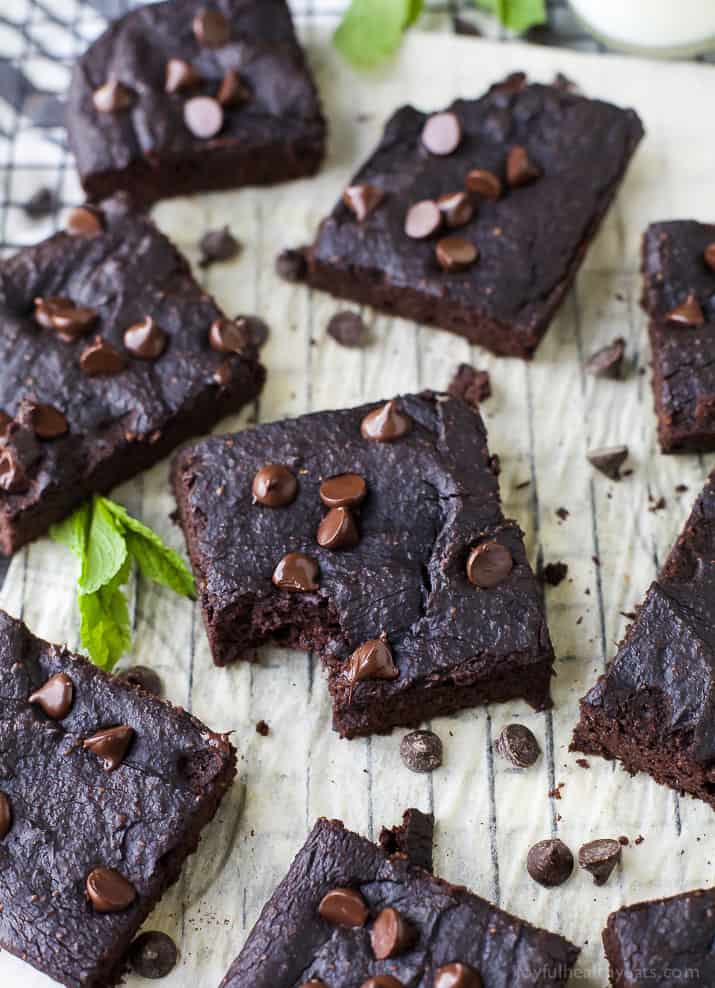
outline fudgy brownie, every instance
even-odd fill
[[[0,262],[0,551],[8,554],[46,530],[92,492],[107,490],[158,461],[186,438],[208,430],[216,421],[255,398],[266,375],[240,323],[231,323],[193,278],[188,263],[146,215],[131,212],[121,195],[96,208],[81,207],[70,214],[66,231]]]
[[[345,410],[321,412],[197,442],[180,453],[173,464],[174,487],[214,660],[220,665],[252,656],[256,646],[267,641],[316,651],[327,665],[336,729],[346,737],[386,731],[480,703],[522,697],[538,710],[549,706],[553,656],[541,593],[526,557],[522,534],[515,522],[503,518],[493,457],[489,455],[485,428],[478,413],[460,400],[428,392]]]
[[[611,983],[615,988],[680,988],[685,985],[695,988],[711,988],[715,983],[715,888],[690,892],[663,899],[643,902],[619,909],[609,916],[603,935],[604,948],[610,965]]]
[[[680,450],[715,450],[715,226],[692,221],[672,221],[653,224],[647,230],[643,241],[644,307],[649,317],[649,329],[653,358],[653,386],[660,444],[664,453]]]
[[[313,174],[323,158],[326,129],[312,75],[297,40],[286,0],[174,0],[138,8],[112,24],[89,48],[75,67],[68,99],[67,127],[82,182],[89,198],[101,199],[120,189],[130,191],[137,201],[254,184],[267,184]]]
[[[715,716],[712,706],[711,689],[715,674],[715,473],[711,475],[657,580],[652,584],[645,599],[606,673],[582,700],[580,720],[574,734],[571,749],[619,760],[629,772],[646,771],[658,782],[703,799],[715,808]]]
[[[456,887],[411,864],[402,854],[390,856],[371,842],[345,829],[339,821],[320,819],[287,874],[266,905],[244,947],[222,982],[221,988],[395,988],[557,988],[565,984],[580,949],[558,935],[534,927],[460,887]]]
[[[516,74],[494,86],[479,100],[458,100],[444,112],[429,116],[409,106],[399,109],[389,121],[377,150],[356,175],[329,217],[323,223],[308,253],[310,285],[409,319],[451,330],[500,354],[530,357],[544,334],[610,204],[644,130],[635,112],[581,96],[558,86],[527,84],[524,74]]]
[[[197,846],[201,830],[213,816],[235,773],[235,753],[225,736],[212,733],[194,717],[91,665],[86,659],[34,637],[23,624],[0,611],[0,945],[68,988],[109,988],[121,978],[124,954],[141,924]]]

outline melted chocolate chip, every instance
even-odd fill
[[[246,85],[238,72],[232,69],[227,69],[224,75],[216,97],[220,105],[227,107],[234,107],[248,102],[251,98],[251,92]]]
[[[369,914],[368,907],[360,894],[351,888],[337,887],[328,892],[321,901],[318,910],[321,917],[332,924],[347,927],[356,928],[364,926]]]
[[[165,350],[168,340],[167,334],[160,328],[151,316],[147,316],[142,320],[132,325],[124,332],[123,341],[125,347],[133,357],[144,360],[156,360]]]
[[[110,913],[122,911],[128,908],[136,899],[136,891],[133,885],[115,869],[99,867],[92,870],[86,878],[85,886],[87,895],[95,911],[101,913]]]
[[[69,299],[57,296],[50,296],[46,298],[36,298],[34,302],[35,310],[34,315],[36,320],[41,326],[55,330],[65,342],[71,342],[85,335],[96,322],[98,315],[94,309],[84,306],[77,306]]]
[[[249,343],[248,335],[238,320],[234,321],[220,317],[213,321],[209,329],[209,344],[214,351],[225,353],[239,353],[245,350]]]
[[[52,676],[37,690],[32,693],[28,699],[29,703],[38,705],[49,718],[55,720],[62,720],[69,712],[73,702],[73,682],[67,674],[61,672]]]
[[[359,314],[345,309],[333,315],[329,321],[326,333],[340,345],[350,348],[356,348],[364,346],[367,341],[368,333],[367,325]]]
[[[396,909],[389,907],[382,910],[376,918],[371,933],[371,944],[374,955],[377,960],[384,960],[398,955],[409,949],[414,943],[416,939],[416,930],[408,920]]]
[[[235,258],[241,251],[242,245],[231,233],[228,226],[224,226],[223,228],[206,232],[199,241],[199,249],[200,253],[199,264],[203,269],[215,262],[221,262]]]
[[[351,655],[348,661],[345,672],[348,683],[353,684],[367,680],[393,680],[399,677],[399,671],[395,665],[391,649],[384,638],[370,639],[358,647]],[[332,509],[337,512],[346,509]]]
[[[178,959],[178,950],[173,940],[167,934],[157,931],[148,931],[143,933],[134,940],[129,949],[128,956],[129,965],[133,972],[141,977],[149,979],[159,979],[167,976],[174,968]]]
[[[540,747],[536,738],[529,728],[519,724],[511,724],[504,727],[495,743],[495,750],[517,768],[523,769],[531,766],[537,761],[541,753]]]
[[[12,417],[0,409],[0,438],[2,438],[6,433],[12,421]]]
[[[443,219],[442,213],[437,203],[431,200],[423,200],[411,206],[406,215],[404,228],[406,235],[412,239],[424,239],[431,236],[440,229]]]
[[[125,367],[125,358],[116,350],[113,345],[100,336],[96,336],[92,342],[82,351],[79,361],[81,370],[90,377],[102,375],[113,375],[122,371]]]
[[[267,341],[270,335],[270,330],[266,322],[258,316],[250,315],[241,315],[236,317],[235,322],[241,332],[244,333],[249,343],[257,348],[261,348]]]
[[[319,589],[318,579],[319,575],[319,567],[317,561],[306,553],[287,553],[280,561],[273,572],[272,579],[273,584],[280,589],[295,592],[312,592]]]
[[[495,200],[499,199],[502,193],[502,184],[500,178],[494,173],[488,170],[482,169],[473,169],[467,175],[465,181],[466,188],[471,192],[475,193],[483,198],[491,200]]]
[[[367,184],[360,184],[347,187],[342,196],[343,202],[354,214],[359,222],[363,222],[370,213],[374,211],[384,198],[384,192],[378,187]]]
[[[429,152],[435,155],[444,156],[452,154],[460,144],[462,135],[460,121],[453,112],[444,112],[432,115],[427,119],[422,132],[422,143]]]
[[[172,58],[166,63],[165,80],[165,91],[168,93],[175,93],[195,87],[201,82],[201,77],[192,64],[182,59],[176,58]]]
[[[277,257],[275,266],[277,274],[286,281],[293,283],[299,283],[305,280],[307,273],[308,266],[304,251],[297,249],[285,249]]]
[[[0,791],[0,841],[4,840],[11,828],[12,824],[12,812],[9,798],[5,793]]]
[[[400,754],[403,762],[407,768],[416,773],[428,773],[434,771],[442,765],[443,757],[443,747],[440,737],[433,732],[428,730],[416,730],[404,736],[400,744]]]
[[[625,349],[625,340],[619,336],[610,344],[596,351],[587,361],[585,365],[586,372],[594,376],[611,379],[617,379],[621,378]]]
[[[333,550],[352,548],[359,543],[359,534],[357,526],[349,508],[343,507],[337,507],[331,509],[320,522],[315,539],[322,548]]]
[[[433,988],[483,988],[483,982],[479,973],[470,965],[458,962],[454,962],[438,968],[435,975]]]
[[[135,665],[127,670],[122,674],[122,678],[134,686],[140,687],[147,692],[160,697],[163,695],[163,685],[160,677],[154,670],[142,665]]]
[[[361,475],[353,473],[345,473],[326,479],[321,482],[319,494],[323,504],[330,508],[341,507],[355,507],[363,501],[367,493],[367,485],[365,480]]]
[[[114,113],[126,110],[130,107],[133,101],[133,92],[116,79],[111,79],[93,92],[93,103],[96,110],[101,113]]]
[[[73,209],[68,213],[65,222],[65,231],[72,236],[94,237],[102,233],[104,229],[103,213],[98,209],[90,206],[81,206]]]
[[[39,439],[50,440],[64,435],[70,430],[66,417],[62,412],[51,405],[32,402],[28,402],[22,412],[22,417],[32,429]]]
[[[363,419],[361,423],[361,433],[364,439],[380,442],[393,442],[405,436],[412,430],[412,419],[399,408],[396,400],[390,400],[383,405],[369,412]]]
[[[436,246],[436,253],[437,261],[444,271],[449,272],[464,270],[476,262],[479,256],[479,250],[472,242],[460,236],[452,236],[441,239]]]
[[[228,361],[224,361],[214,372],[212,376],[213,381],[220,387],[223,388],[227,387],[232,378],[232,369],[230,364]]]
[[[224,117],[223,109],[217,100],[207,96],[196,96],[186,101],[184,105],[184,121],[189,131],[196,137],[202,140],[207,140],[216,136],[223,127]]]
[[[613,480],[620,480],[620,469],[628,456],[628,447],[624,445],[620,446],[599,448],[588,452],[587,457],[590,464],[606,476]]]
[[[480,544],[471,551],[467,563],[467,577],[472,584],[483,589],[489,589],[497,586],[507,578],[513,569],[513,559],[508,549],[495,540],[491,540]]]
[[[12,447],[0,448],[0,489],[10,493],[20,493],[27,490],[30,482],[17,450]]]
[[[125,724],[101,730],[82,742],[84,748],[92,752],[102,761],[104,769],[108,772],[116,770],[122,762],[134,736],[134,730]]]
[[[448,228],[455,228],[465,225],[472,219],[475,210],[472,200],[465,192],[461,191],[442,195],[437,200],[437,204]]]
[[[513,188],[528,184],[541,176],[541,171],[530,159],[526,148],[521,145],[515,145],[510,148],[507,158],[506,167],[507,182]]]
[[[546,887],[555,887],[564,883],[571,875],[574,865],[573,855],[567,846],[558,838],[540,841],[529,850],[527,858],[527,870],[532,879]]]
[[[700,326],[704,324],[705,320],[703,310],[697,297],[692,293],[687,296],[686,300],[667,313],[665,317],[668,322],[678,325],[693,326]]]
[[[321,979],[311,978],[309,981],[303,982],[300,988],[328,988],[325,984]]]
[[[703,256],[706,264],[711,270],[715,272],[715,242],[706,245]]]
[[[288,505],[295,499],[298,488],[296,477],[286,465],[270,463],[260,468],[255,474],[252,485],[252,493],[254,502],[272,508],[282,507]]]
[[[199,44],[209,47],[219,47],[225,45],[230,39],[230,26],[223,14],[213,8],[201,8],[192,21],[193,32]]]
[[[605,884],[621,858],[622,852],[622,847],[619,841],[614,839],[596,839],[581,846],[578,853],[578,864],[591,873],[597,886],[601,886]]]
[[[404,984],[399,980],[393,976],[385,974],[373,976],[362,983],[361,988],[405,988]]]

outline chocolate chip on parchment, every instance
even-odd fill
[[[343,507],[336,507],[331,509],[320,522],[315,539],[322,548],[333,550],[352,548],[359,543],[359,532],[353,516],[349,508]]]
[[[70,210],[65,219],[65,230],[69,235],[79,237],[94,237],[104,232],[104,218],[101,210],[91,206],[83,205]]]
[[[346,473],[324,479],[321,483],[319,493],[322,503],[330,508],[339,507],[355,507],[363,501],[367,493],[367,485],[365,479],[361,475],[353,473]]]
[[[512,188],[523,186],[533,181],[541,176],[541,171],[531,160],[525,147],[521,145],[515,145],[510,148],[507,156],[506,167],[507,182]]]
[[[474,204],[468,195],[462,191],[440,195],[436,203],[448,228],[456,228],[469,223],[475,212]]]
[[[610,344],[598,350],[588,359],[585,365],[585,371],[593,376],[611,379],[620,379],[622,375],[622,370],[625,351],[625,339],[618,337]]]
[[[366,183],[347,187],[343,193],[342,199],[344,204],[353,212],[358,222],[362,222],[374,211],[384,198],[384,191],[377,187]]]
[[[82,351],[79,360],[81,370],[90,377],[102,375],[113,375],[121,372],[126,365],[123,355],[116,350],[114,346],[100,336],[96,336],[94,340]]]
[[[26,215],[33,219],[40,219],[53,214],[59,208],[59,203],[56,195],[49,187],[40,187],[34,191],[30,197],[24,204],[22,208]]]
[[[489,372],[485,370],[479,370],[468,364],[462,363],[458,367],[447,389],[449,394],[453,397],[460,398],[472,407],[478,409],[480,404],[488,399],[491,395],[491,385]]]
[[[268,724],[265,720],[260,720],[255,724],[256,733],[263,737],[267,737],[270,733],[270,728]]]
[[[116,79],[112,78],[94,91],[92,99],[95,109],[101,113],[114,113],[126,110],[133,104],[133,92]]]
[[[399,672],[394,662],[392,652],[385,637],[367,640],[350,655],[345,671],[346,680],[352,685],[367,680],[392,680],[398,678]],[[346,509],[331,509],[337,511]]]
[[[597,886],[601,886],[605,884],[621,858],[622,852],[622,847],[619,841],[614,839],[597,839],[583,844],[578,852],[578,864],[591,873]]]
[[[364,417],[361,423],[361,433],[364,439],[379,442],[393,442],[405,436],[412,430],[412,418],[401,410],[397,402],[393,399],[373,410]]]
[[[461,126],[458,117],[452,112],[447,111],[431,115],[426,121],[422,131],[422,142],[425,148],[434,155],[443,156],[452,154],[460,144],[462,136]]]
[[[129,966],[134,973],[141,977],[149,979],[159,979],[167,976],[174,968],[178,959],[178,950],[173,940],[165,933],[157,931],[148,931],[141,934],[134,940],[129,949],[128,956]]]
[[[477,546],[471,551],[467,561],[467,577],[472,584],[483,589],[489,589],[495,587],[508,577],[512,570],[514,563],[510,551],[500,543],[494,540],[490,540]]]
[[[380,912],[375,920],[371,933],[371,944],[374,956],[378,960],[384,960],[402,954],[413,945],[417,937],[417,932],[412,924],[395,908],[387,907]]]
[[[85,885],[87,895],[95,911],[101,913],[112,913],[122,911],[128,908],[136,899],[136,889],[124,876],[115,869],[103,867],[97,867],[88,874]]]
[[[312,592],[319,589],[319,566],[315,558],[303,553],[296,552],[286,554],[277,565],[272,575],[272,581],[275,586],[281,589],[293,592]]]
[[[482,169],[473,169],[467,175],[465,181],[466,188],[471,192],[475,193],[488,200],[495,200],[499,199],[502,193],[502,184],[500,178],[494,173],[488,170]]]
[[[354,889],[343,887],[337,887],[326,893],[319,905],[318,910],[321,917],[332,924],[353,928],[363,927],[368,918],[369,914],[368,908],[362,896]]]
[[[703,257],[706,264],[710,269],[715,272],[715,242],[714,242],[707,245],[704,251]]]
[[[194,34],[199,44],[208,47],[219,47],[225,45],[230,39],[230,24],[221,12],[213,8],[200,8],[193,19],[192,26]]]
[[[74,690],[72,681],[66,673],[57,673],[49,678],[42,686],[31,694],[28,699],[29,703],[38,705],[51,720],[61,720],[68,714],[72,705]]]
[[[163,686],[161,678],[154,670],[142,665],[136,665],[131,667],[121,674],[123,679],[131,684],[159,697],[163,696]]]
[[[503,728],[495,743],[495,750],[503,757],[516,767],[521,769],[531,767],[539,758],[541,751],[538,741],[530,729],[522,724],[509,724]]]
[[[234,107],[239,106],[249,101],[253,95],[238,72],[233,69],[227,69],[224,74],[223,78],[219,87],[216,98],[220,105],[226,107]]]
[[[201,82],[201,76],[191,63],[185,60],[177,58],[172,58],[167,61],[165,72],[165,91],[171,94],[195,87]]]
[[[461,236],[452,236],[441,239],[436,246],[436,257],[441,268],[447,272],[461,271],[466,269],[476,262],[479,256],[479,250],[475,244]]]
[[[140,321],[132,325],[125,330],[123,338],[124,346],[134,357],[144,360],[156,360],[165,350],[168,340],[167,334],[162,330],[151,316],[147,316]]]
[[[211,324],[209,331],[209,344],[215,351],[223,353],[239,353],[244,350],[250,342],[245,325],[242,326],[238,320],[231,320],[224,317],[218,317]]]
[[[12,824],[12,812],[9,798],[6,793],[0,791],[0,842],[4,839],[10,831]]]
[[[595,468],[612,480],[619,480],[621,467],[628,457],[628,447],[624,445],[612,447],[605,447],[594,449],[587,453],[588,462]]]
[[[270,335],[270,330],[268,325],[264,320],[257,316],[253,315],[239,315],[235,317],[235,322],[241,332],[244,333],[249,343],[258,349],[264,346]]]
[[[116,770],[122,762],[134,736],[134,729],[127,725],[119,725],[114,727],[101,730],[82,741],[83,748],[90,751],[102,761],[105,771],[110,772]]]
[[[428,773],[434,771],[442,765],[443,757],[443,746],[441,740],[434,732],[427,730],[416,730],[405,735],[400,744],[400,754],[403,762],[407,768],[416,773]]]
[[[299,249],[284,249],[277,257],[275,265],[276,272],[283,280],[293,283],[299,283],[305,280],[307,273],[307,262],[304,251]]]
[[[189,131],[196,137],[202,140],[207,140],[216,136],[223,127],[224,117],[223,109],[217,100],[207,96],[196,96],[186,101],[184,105],[184,121]]]
[[[433,988],[483,988],[483,981],[480,974],[468,964],[455,962],[440,967],[435,973]]]
[[[256,472],[252,484],[253,502],[272,508],[282,507],[289,504],[295,499],[298,488],[297,480],[290,468],[282,464],[269,463],[264,465]]]
[[[219,229],[207,231],[201,238],[199,242],[199,249],[200,253],[199,266],[206,269],[211,263],[229,260],[237,256],[242,248],[241,243],[232,235],[228,226]]]
[[[670,323],[678,325],[695,327],[703,325],[705,321],[704,314],[700,303],[695,294],[692,293],[687,296],[685,300],[666,314],[665,318]]]
[[[546,887],[555,887],[564,883],[570,876],[574,867],[574,858],[568,847],[558,838],[539,841],[529,850],[527,858],[527,870],[532,879]]]
[[[333,315],[328,323],[326,332],[336,343],[349,348],[358,348],[364,346],[367,341],[368,333],[367,325],[359,314],[348,310],[343,310]]]
[[[555,587],[559,585],[566,577],[568,573],[568,565],[560,561],[545,564],[542,568],[540,574],[542,581],[550,586]]]
[[[438,204],[432,200],[422,200],[410,206],[406,214],[404,228],[406,235],[412,239],[425,239],[431,236],[441,228],[443,220],[443,214]]]

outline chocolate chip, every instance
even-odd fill
[[[541,176],[541,171],[530,159],[526,148],[521,145],[515,145],[510,148],[507,158],[506,167],[507,182],[512,188],[523,186],[533,181]]]
[[[135,732],[130,726],[124,725],[101,730],[83,741],[83,747],[97,756],[103,762],[103,766],[106,772],[114,771],[122,763]]]
[[[29,426],[39,439],[50,440],[65,435],[69,429],[67,420],[63,413],[51,405],[27,401],[19,413],[19,418]]]
[[[270,463],[261,467],[255,474],[252,485],[253,502],[272,508],[282,507],[291,503],[296,497],[298,486],[295,475],[286,465]]]
[[[223,127],[224,117],[223,109],[217,100],[207,96],[196,96],[186,101],[184,105],[184,122],[193,135],[202,140],[210,139],[216,136]]]
[[[447,227],[452,228],[460,227],[470,222],[475,212],[473,203],[465,192],[460,191],[442,195],[437,200],[437,204],[441,212]]]
[[[622,372],[622,368],[625,350],[625,339],[618,337],[610,344],[596,351],[587,361],[585,365],[586,372],[594,376],[612,379],[620,379]]]
[[[405,919],[397,909],[389,907],[382,910],[376,918],[371,933],[371,943],[374,956],[378,960],[384,960],[398,955],[409,949],[414,944],[417,935],[415,929],[409,921]]]
[[[509,550],[494,539],[480,544],[471,551],[467,563],[467,577],[472,584],[483,589],[489,589],[497,586],[507,578],[513,569],[513,559]]]
[[[400,410],[395,400],[390,400],[383,405],[369,412],[363,419],[361,423],[361,433],[364,439],[380,442],[393,442],[405,436],[412,430],[412,419],[406,414]]]
[[[366,481],[361,475],[353,473],[346,473],[327,478],[321,482],[319,493],[321,501],[329,508],[342,507],[355,507],[363,501],[367,493]]]
[[[215,370],[212,376],[213,381],[220,387],[223,388],[227,387],[232,378],[232,369],[229,362],[225,361]]]
[[[298,283],[304,281],[306,277],[308,268],[306,258],[304,252],[298,249],[285,249],[277,257],[275,266],[277,274],[283,279],[292,283]]]
[[[92,342],[82,351],[79,361],[81,370],[89,376],[112,375],[119,373],[125,368],[125,359],[115,348],[112,344],[105,340],[100,336],[96,336]]]
[[[500,178],[494,173],[488,170],[482,169],[473,169],[467,175],[465,181],[465,185],[468,191],[475,193],[488,200],[495,200],[499,199],[502,193],[502,184]]]
[[[194,18],[192,24],[193,31],[199,44],[209,47],[218,47],[227,43],[230,39],[230,26],[223,14],[213,8],[201,8]]]
[[[610,839],[597,839],[583,844],[578,853],[578,864],[591,873],[597,886],[601,886],[605,884],[621,858],[622,852],[622,847],[618,840]]]
[[[559,585],[566,577],[568,573],[568,565],[560,561],[544,564],[540,574],[542,581],[550,586],[555,587]]]
[[[178,959],[178,950],[173,940],[167,934],[157,931],[148,931],[139,935],[130,946],[128,953],[128,960],[130,967],[134,973],[141,977],[149,979],[159,979],[167,976],[174,968]]]
[[[57,296],[51,296],[44,298],[35,298],[34,302],[35,310],[34,315],[36,320],[42,327],[54,329],[65,342],[71,342],[85,335],[96,322],[98,315],[94,309],[84,306],[77,306],[68,298]]]
[[[332,509],[322,518],[317,531],[316,540],[321,547],[332,550],[351,548],[355,547],[359,541],[359,534],[357,526],[349,508],[343,507],[337,507]]]
[[[405,735],[400,744],[400,755],[407,768],[416,773],[428,773],[434,771],[442,765],[443,757],[443,746],[440,738],[430,730],[416,730]]]
[[[611,479],[616,480],[620,480],[620,469],[628,456],[628,447],[622,444],[621,446],[598,448],[587,453],[587,459],[592,466]]]
[[[373,212],[382,201],[385,193],[378,187],[368,184],[358,184],[346,188],[342,197],[343,202],[354,214],[359,222],[363,222],[369,214]]]
[[[72,236],[94,237],[104,232],[104,221],[102,212],[98,209],[90,206],[81,206],[73,209],[68,213],[65,222],[65,231]]]
[[[228,226],[224,226],[223,228],[206,232],[199,241],[199,248],[200,254],[199,265],[204,268],[215,262],[225,261],[236,257],[241,250],[242,245],[231,233]]]
[[[223,317],[219,317],[213,321],[209,329],[209,341],[211,348],[218,352],[227,353],[239,353],[247,348],[250,342],[244,328],[237,321],[233,321]]]
[[[312,557],[303,553],[296,552],[286,554],[277,565],[272,575],[272,581],[275,586],[281,589],[293,592],[312,592],[319,589],[319,567],[317,561]]]
[[[136,358],[144,360],[156,360],[165,350],[168,340],[168,336],[157,324],[151,316],[147,316],[142,320],[132,325],[124,333],[123,340],[125,348]]]
[[[241,315],[236,317],[235,322],[238,328],[246,337],[250,344],[257,348],[261,348],[268,340],[270,334],[270,330],[266,322],[259,317],[250,315],[245,316]]]
[[[311,979],[301,984],[300,988],[328,988],[322,980],[315,978],[311,978]]]
[[[364,346],[367,341],[368,331],[366,324],[359,314],[345,309],[333,315],[329,321],[326,332],[332,338],[340,345],[350,348],[356,348]]]
[[[385,638],[370,639],[358,647],[350,656],[345,671],[346,678],[349,683],[353,684],[367,680],[393,680],[399,677],[399,671],[395,665],[392,652]],[[343,511],[347,509],[331,509],[337,511]]]
[[[462,134],[460,122],[456,115],[451,112],[441,112],[433,115],[428,118],[422,131],[422,143],[429,152],[435,155],[444,156],[449,155],[455,151],[461,142]]]
[[[127,670],[122,674],[122,678],[134,686],[138,687],[153,695],[161,697],[163,694],[163,685],[160,677],[154,670],[142,665],[135,665]]]
[[[404,228],[406,235],[412,239],[424,239],[431,236],[440,229],[443,221],[443,215],[437,203],[431,200],[424,200],[411,205],[406,215]]]
[[[237,71],[229,69],[225,72],[216,97],[220,105],[226,107],[238,106],[247,102],[251,99],[252,94]]]
[[[495,743],[495,750],[517,768],[523,769],[531,766],[538,760],[541,750],[537,740],[529,728],[520,724],[511,724],[504,727]]]
[[[4,437],[12,421],[12,417],[0,409],[0,438]]]
[[[705,321],[703,310],[697,297],[692,293],[687,296],[686,300],[667,313],[665,317],[667,321],[678,325],[697,326],[703,325]]]
[[[0,489],[10,493],[20,493],[27,490],[29,486],[29,478],[17,450],[12,447],[0,448]]]
[[[706,245],[703,256],[706,264],[712,271],[715,271],[715,242]]]
[[[391,975],[382,974],[380,975],[372,976],[362,983],[361,988],[405,988],[405,984]]]
[[[448,272],[459,271],[466,269],[476,262],[479,256],[478,248],[471,241],[459,236],[451,236],[441,239],[436,246],[436,254],[437,260],[442,269]]]
[[[469,965],[463,963],[455,962],[438,968],[435,974],[433,988],[483,988],[483,982],[479,973]]]
[[[368,918],[369,914],[367,905],[361,895],[352,888],[336,887],[328,892],[321,901],[318,910],[321,917],[332,924],[354,928],[363,927]]]
[[[57,209],[59,205],[58,200],[54,192],[50,189],[46,187],[40,187],[33,193],[23,206],[24,212],[32,219],[39,219],[53,214]]]
[[[166,65],[165,76],[165,91],[171,94],[195,87],[201,82],[201,77],[192,64],[182,59],[176,58],[170,58]]]
[[[477,410],[480,404],[488,399],[491,395],[491,387],[489,371],[478,370],[468,364],[462,363],[458,367],[448,387],[448,392],[452,397],[459,398]]]
[[[28,703],[37,704],[51,720],[62,720],[69,712],[73,702],[73,682],[67,674],[61,672],[52,676],[38,689],[29,696]]]
[[[4,840],[11,828],[12,822],[12,815],[11,806],[9,798],[4,792],[0,792],[0,841]]]
[[[133,92],[116,79],[109,79],[106,83],[93,92],[93,103],[96,110],[101,113],[114,113],[126,110],[130,107],[133,101]]]
[[[527,858],[527,870],[532,879],[546,887],[555,887],[564,883],[571,875],[574,865],[573,855],[567,846],[558,838],[540,841],[529,850]]]
[[[260,720],[255,724],[256,733],[263,737],[267,737],[270,732],[270,728],[265,720]]]
[[[86,878],[85,886],[87,895],[90,900],[95,911],[101,913],[110,913],[122,911],[130,906],[136,900],[136,891],[133,885],[115,869],[103,867],[99,867],[92,870]]]

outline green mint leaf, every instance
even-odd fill
[[[517,32],[523,32],[535,25],[545,23],[547,19],[545,0],[475,0],[477,5],[488,10],[495,14],[502,24],[510,30]]]
[[[110,671],[121,657],[131,646],[131,625],[127,600],[121,588],[128,580],[131,563],[127,557],[123,565],[111,581],[94,592],[78,594],[78,603],[81,617],[80,626],[80,636],[82,644],[95,664]]]
[[[399,48],[404,30],[417,19],[423,8],[423,0],[353,0],[334,36],[334,44],[343,55],[356,66],[363,68],[373,66],[393,54]]]
[[[51,526],[50,535],[53,540],[66,546],[83,562],[85,557],[89,532],[91,512],[91,501],[84,501],[72,515],[62,521]]]
[[[80,592],[84,594],[91,594],[110,582],[119,573],[127,558],[127,549],[124,537],[120,527],[116,523],[112,513],[108,510],[104,498],[94,497],[92,501],[88,538],[79,584]]]
[[[415,23],[423,11],[424,5],[424,0],[411,0],[407,7],[409,8],[407,18],[404,26],[408,27]]]

